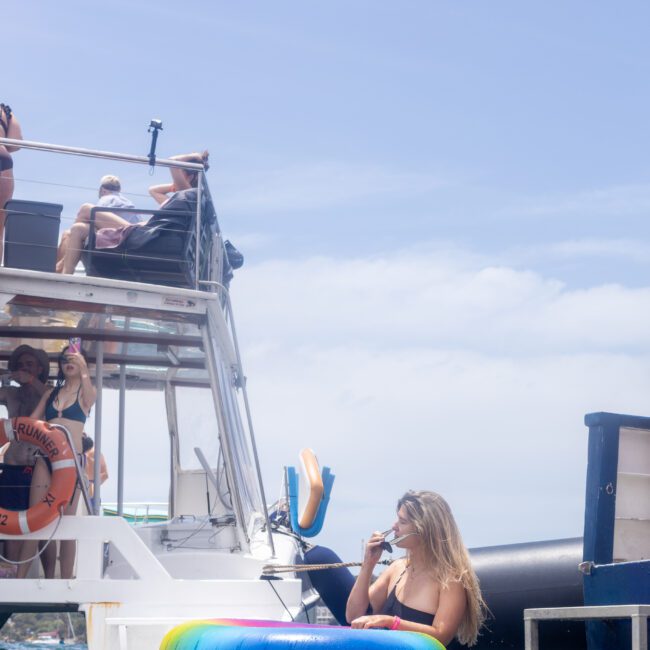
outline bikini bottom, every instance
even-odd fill
[[[16,465],[2,464],[2,469],[0,473],[0,507],[10,510],[20,511],[29,508],[29,498],[33,467],[28,465]]]
[[[13,160],[11,155],[5,152],[0,152],[0,172],[7,170],[13,169]]]

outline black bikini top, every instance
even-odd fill
[[[389,595],[380,613],[380,614],[396,616],[405,620],[426,625],[432,625],[436,613],[425,612],[405,605],[397,598],[396,591],[397,586],[402,578],[407,569],[405,568],[400,575]]]
[[[6,137],[8,133],[8,127],[11,120],[12,115],[12,111],[10,106],[2,103],[0,103],[0,124],[4,131],[4,137]]]
[[[87,416],[84,412],[81,406],[79,397],[81,389],[81,386],[77,393],[76,400],[72,404],[65,408],[60,410],[54,406],[54,402],[59,394],[59,386],[52,391],[47,400],[45,407],[45,419],[49,421],[56,418],[63,418],[84,423],[86,422]]]

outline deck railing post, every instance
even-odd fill
[[[539,636],[538,621],[530,619],[525,619],[524,623],[525,631],[525,650],[538,650],[539,646]]]
[[[95,374],[96,399],[95,408],[95,438],[94,442],[95,458],[93,477],[93,515],[100,515],[101,497],[101,458],[102,442],[101,438],[102,426],[103,379],[103,361],[104,349],[102,340],[98,340],[96,351]],[[105,322],[106,316],[100,316],[98,325],[98,329],[103,330],[105,326]]]
[[[117,496],[117,508],[118,516],[123,516],[124,494],[124,466],[125,444],[125,416],[126,394],[126,364],[120,363],[119,398],[118,431],[118,473]],[[124,329],[128,330],[130,326],[130,317],[125,317]],[[126,356],[128,345],[126,342],[122,344],[122,355]]]

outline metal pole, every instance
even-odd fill
[[[262,502],[267,529],[267,535],[273,558],[275,556],[275,548],[271,530],[271,526],[264,489],[261,470],[250,408],[245,382],[238,343],[233,313],[228,291],[225,291],[226,301],[237,362],[237,369],[239,376],[239,380],[242,392],[253,454],[258,482],[263,503]]]
[[[100,512],[101,496],[101,456],[102,442],[101,438],[102,418],[103,386],[103,361],[104,353],[102,340],[97,340],[95,384],[96,386],[97,397],[95,405],[95,430],[94,437],[95,459],[93,479],[93,514],[98,516]],[[98,329],[104,330],[106,316],[104,315],[99,318]]]
[[[201,244],[201,221],[202,213],[201,215],[202,197],[203,173],[198,174],[197,191],[197,206],[196,229],[195,263],[195,289],[199,291],[200,274],[201,260],[200,262]]]
[[[149,166],[150,162],[148,156],[140,156],[75,147],[64,146],[25,140],[18,140],[7,138],[0,138],[0,145],[16,146],[22,149],[31,149],[51,152],[113,160],[143,164]],[[157,158],[156,165],[164,167],[189,169],[198,171],[202,171],[205,167],[200,163],[182,162],[176,160]]]
[[[165,383],[165,401],[170,440],[170,485],[168,509],[168,518],[173,519],[177,513],[175,507],[177,488],[177,471],[180,464],[180,457],[178,433],[178,425],[176,395],[175,390],[171,383],[171,377],[168,376]]]
[[[119,401],[118,438],[118,472],[117,495],[117,508],[118,516],[123,516],[124,494],[124,466],[125,444],[125,425],[126,379],[126,367],[125,363],[120,363]],[[126,356],[128,345],[125,341],[122,346],[122,357]],[[128,330],[130,325],[130,317],[125,317],[124,330]]]
[[[539,644],[538,621],[533,619],[526,618],[524,621],[525,633],[525,650],[538,650]]]
[[[225,421],[225,410],[220,392],[220,385],[216,366],[217,362],[207,328],[210,327],[210,316],[208,311],[208,323],[201,327],[204,342],[205,362],[210,380],[210,385],[216,412],[220,444],[223,450],[228,483],[230,487],[234,510],[247,542],[249,541],[246,527],[248,522],[244,521],[244,515],[239,492],[239,487],[233,472],[234,462],[228,432]]]
[[[647,631],[647,624],[648,618],[640,613],[639,614],[631,616],[632,638],[632,650],[647,650],[648,646]]]

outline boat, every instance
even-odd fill
[[[78,611],[85,614],[89,650],[125,648],[156,649],[173,624],[198,617],[222,616],[314,621],[318,594],[302,577],[271,581],[262,576],[262,567],[273,562],[291,564],[303,557],[301,539],[281,518],[272,519],[263,488],[244,374],[227,286],[225,247],[204,175],[198,188],[194,258],[178,260],[180,271],[165,284],[77,274],[68,276],[28,267],[42,263],[41,257],[7,250],[5,267],[0,268],[0,359],[4,367],[11,351],[20,343],[30,343],[49,352],[51,379],[55,376],[56,356],[71,336],[81,338],[98,394],[94,412],[95,457],[100,456],[104,439],[118,440],[117,502],[103,512],[97,462],[94,498],[86,494],[85,514],[61,517],[23,538],[78,541],[75,579],[42,580],[37,573],[0,591],[0,623],[12,613],[24,611]],[[126,500],[126,451],[144,443],[136,453],[149,474],[166,475],[170,499],[162,506],[134,511]],[[150,158],[22,141],[21,148],[57,155],[76,155],[110,161],[126,161],[149,167]],[[43,210],[37,201],[21,205],[22,217],[39,219]],[[157,158],[156,166],[193,169],[193,164]],[[136,401],[147,409],[128,421],[125,415]],[[20,238],[8,236],[8,250]],[[163,460],[155,470],[147,464]]]
[[[52,379],[58,353],[70,338],[79,337],[89,360],[98,395],[94,411],[95,456],[100,457],[104,438],[118,439],[117,503],[102,504],[99,462],[95,467],[93,497],[85,490],[85,514],[59,516],[23,539],[78,540],[75,578],[42,580],[38,571],[0,591],[0,624],[15,612],[80,612],[85,615],[89,650],[155,650],[181,626],[191,631],[205,621],[206,634],[216,635],[215,628],[245,627],[248,620],[264,648],[273,620],[294,629],[292,635],[315,622],[320,596],[305,573],[295,570],[274,577],[267,568],[302,564],[305,554],[305,538],[317,534],[323,525],[334,477],[327,467],[321,470],[310,452],[303,453],[301,470],[286,469],[285,497],[269,505],[263,486],[246,383],[229,292],[230,264],[205,175],[200,174],[195,212],[187,229],[187,242],[172,274],[140,265],[137,257],[111,274],[86,261],[86,274],[58,275],[50,268],[31,268],[43,259],[15,252],[0,270],[0,364],[20,342],[37,345],[48,352]],[[619,471],[621,488],[641,495],[650,477],[650,461],[627,470],[618,468],[618,439],[630,439],[643,457],[650,439],[650,419],[596,414],[587,418],[591,441],[585,538],[514,545],[472,550],[472,557],[493,617],[476,648],[523,648],[525,610],[611,605],[649,598],[637,589],[606,602],[613,589],[597,585],[593,577],[611,570],[599,567],[625,558],[626,570],[647,571],[648,544],[627,542],[644,538],[650,514],[633,510],[626,520],[610,501],[605,512],[593,494],[615,495]],[[195,169],[192,163],[23,141],[21,147],[50,154],[79,156],[144,165]],[[141,475],[165,476],[170,496],[166,504],[135,504],[126,500],[127,482],[142,483]],[[584,623],[552,624],[541,636],[557,650],[587,648]],[[592,650],[611,647],[603,633],[588,625]],[[19,207],[24,216],[40,218],[48,208],[33,202]],[[616,549],[624,549],[624,558],[612,555],[615,521],[642,520],[641,525],[618,524]],[[141,471],[126,463],[126,448],[135,451]],[[608,429],[608,454],[599,453],[603,427]],[[315,481],[297,488],[296,475],[316,475]],[[29,247],[34,242],[11,240],[10,245]],[[232,631],[232,640],[241,638],[241,631]],[[136,413],[126,407],[137,400]],[[162,460],[154,472],[148,464]]]

